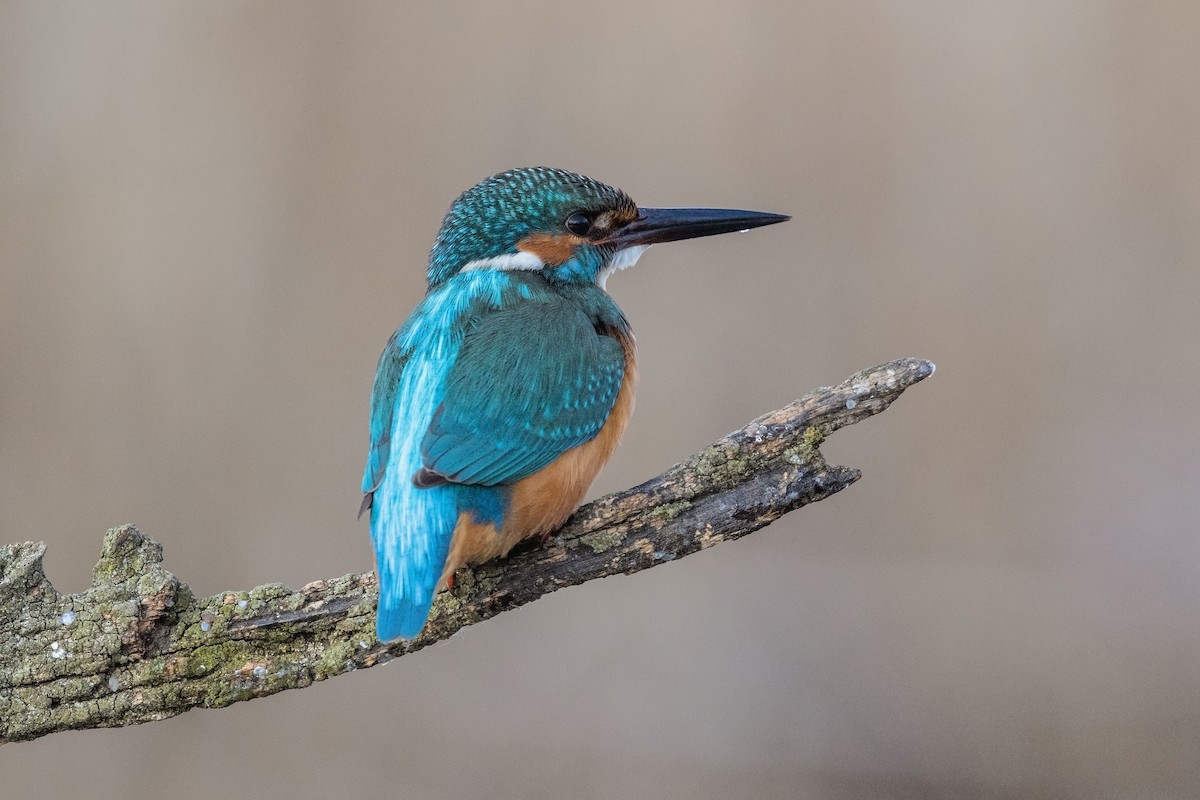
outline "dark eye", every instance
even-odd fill
[[[591,227],[592,221],[590,216],[583,212],[575,212],[568,217],[565,222],[565,226],[569,232],[578,236],[583,236],[587,234]]]

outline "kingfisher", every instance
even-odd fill
[[[414,638],[422,631],[438,588],[449,586],[458,567],[506,555],[520,540],[553,532],[578,508],[595,476],[613,453],[633,409],[636,360],[634,337],[625,315],[604,289],[611,273],[632,266],[651,244],[739,231],[785,221],[788,215],[727,209],[638,207],[624,191],[564,169],[529,167],[498,173],[464,192],[450,205],[428,259],[426,296],[387,343],[378,363],[371,401],[369,450],[362,486],[364,496],[359,515],[368,510],[379,584],[376,630],[380,642]]]

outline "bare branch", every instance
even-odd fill
[[[818,388],[796,402],[761,417],[647,483],[597,500],[579,510],[549,542],[528,544],[507,558],[459,571],[454,590],[440,595],[424,633],[416,640],[384,646],[373,635],[376,581],[370,572],[310,583],[297,591],[277,583],[200,598],[162,567],[162,547],[129,525],[109,530],[88,591],[60,595],[43,575],[44,542],[0,546],[0,700],[0,743],[32,739],[60,730],[123,726],[171,717],[194,707],[214,708],[299,687],[352,670],[374,666],[453,635],[458,630],[566,586],[619,573],[633,573],[751,533],[792,510],[840,491],[859,479],[858,470],[826,463],[818,447],[831,432],[883,411],[908,387],[934,373],[932,362],[902,358],[853,375],[839,386]]]

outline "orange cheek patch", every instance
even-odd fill
[[[569,260],[573,254],[576,247],[585,242],[584,238],[568,235],[554,235],[542,233],[534,233],[519,241],[516,246],[518,250],[530,253],[538,257],[545,264],[549,266],[558,266]]]

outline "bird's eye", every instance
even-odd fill
[[[565,227],[569,232],[578,236],[583,236],[587,234],[591,228],[592,222],[591,217],[587,214],[583,212],[575,212],[568,217],[565,222]]]

